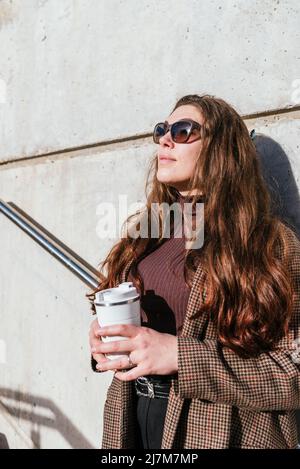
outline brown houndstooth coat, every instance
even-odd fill
[[[288,336],[281,340],[276,351],[261,354],[258,358],[243,359],[227,348],[223,348],[217,340],[215,328],[206,314],[196,319],[190,320],[191,314],[199,308],[205,296],[199,294],[199,289],[205,290],[204,269],[199,265],[195,274],[189,298],[182,334],[178,339],[178,375],[172,381],[162,440],[162,449],[247,448],[297,448],[297,432],[295,410],[300,407],[300,367],[290,354],[294,351],[294,339],[300,338],[300,242],[290,229],[286,228],[290,242],[290,254],[287,260],[291,272],[296,284],[296,296]],[[136,439],[135,394],[133,381],[123,382],[114,377],[108,390],[104,408],[104,417],[102,449],[123,448],[135,448],[137,444]],[[130,262],[124,270],[121,282],[126,281],[130,266]]]

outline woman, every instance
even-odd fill
[[[254,145],[242,119],[234,109],[224,101],[211,96],[188,95],[180,99],[166,121],[157,125],[154,130],[154,140],[159,146],[152,164],[146,207],[149,215],[153,203],[193,202],[193,215],[198,202],[204,202],[204,241],[201,247],[186,249],[186,240],[174,237],[174,216],[171,222],[173,237],[164,237],[165,215],[160,213],[160,238],[135,238],[128,236],[117,243],[102,264],[101,285],[89,297],[92,301],[95,292],[115,286],[124,281],[132,280],[141,293],[142,327],[117,325],[100,330],[96,320],[91,324],[90,339],[93,366],[97,363],[97,371],[116,370],[105,401],[102,448],[297,448],[295,411],[300,405],[300,364],[295,358],[295,345],[300,332],[300,244],[293,231],[272,213],[270,197],[263,178]],[[129,339],[99,344],[101,335],[121,335]],[[104,353],[128,352],[130,357],[112,361],[106,360]]]

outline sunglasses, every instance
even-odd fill
[[[198,123],[190,119],[184,119],[169,125],[167,121],[163,123],[158,123],[154,128],[153,135],[153,139],[155,143],[159,144],[160,138],[164,136],[170,130],[172,140],[176,143],[185,143],[189,140],[190,136],[196,136],[195,140],[199,140],[200,136],[201,125]]]

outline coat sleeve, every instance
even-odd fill
[[[300,246],[300,242],[293,236],[293,255],[289,256],[288,267],[292,275],[295,287],[295,292],[292,315],[287,336],[282,339],[274,351],[262,353],[256,358],[242,358],[216,340],[208,339],[201,341],[193,337],[177,336],[178,354],[178,370],[177,391],[179,396],[183,398],[207,400],[216,403],[226,404],[256,411],[289,410],[300,408]]]

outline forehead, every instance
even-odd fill
[[[174,110],[174,112],[170,114],[167,118],[168,123],[172,123],[180,119],[187,118],[194,120],[197,122],[202,123],[203,119],[201,111],[196,107],[192,105],[183,105]]]

